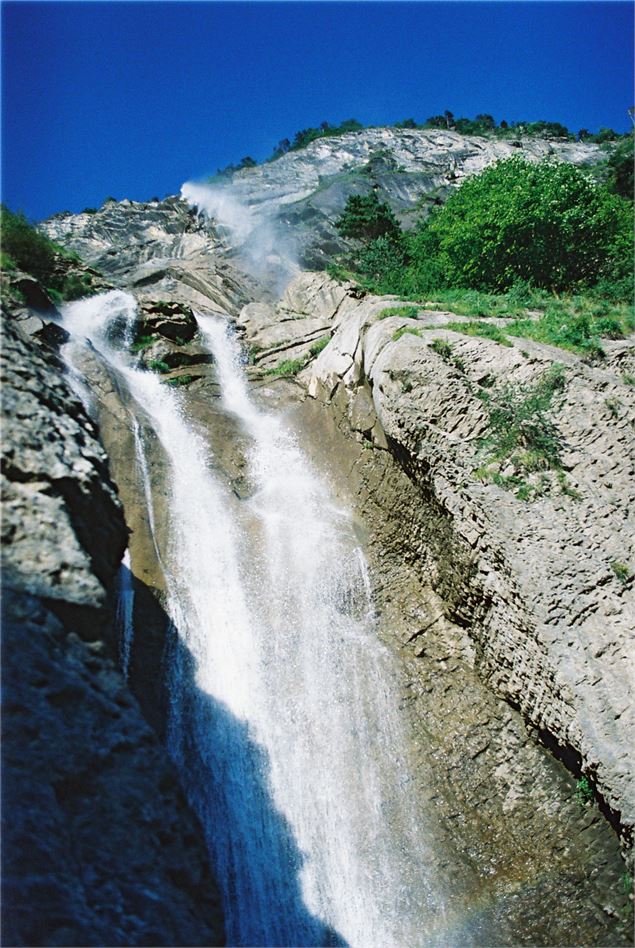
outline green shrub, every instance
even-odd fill
[[[0,252],[0,270],[5,271],[12,271],[16,269],[16,264],[12,257],[8,253]]]
[[[311,345],[309,349],[309,352],[312,357],[315,357],[320,354],[330,341],[331,338],[330,335],[325,335]]]
[[[144,350],[150,347],[155,341],[155,337],[151,335],[139,335],[130,347],[132,353],[136,353]]]
[[[430,344],[430,348],[446,360],[451,360],[453,353],[453,348],[451,344],[445,340],[436,337]]]
[[[14,213],[4,206],[0,204],[0,219],[3,253],[7,254],[18,268],[31,274],[45,285],[50,285],[57,289],[55,269],[56,255],[62,250],[47,237],[30,224],[22,212]]]
[[[620,561],[612,561],[610,566],[619,582],[625,585],[630,577],[630,570],[627,564]]]
[[[378,317],[379,321],[394,316],[403,318],[416,319],[418,318],[420,307],[414,306],[402,306],[398,307],[389,307],[382,309]]]
[[[158,372],[163,374],[171,371],[170,366],[163,361],[159,360],[150,360],[147,364],[148,369],[155,372]]]
[[[632,233],[628,203],[592,182],[582,171],[570,164],[545,161],[533,165],[518,156],[500,162],[469,178],[449,198],[443,207],[434,211],[414,239],[427,255],[431,252],[443,262],[446,281],[451,285],[493,290],[508,289],[520,279],[539,287],[561,290],[578,285],[591,285],[605,274],[618,277],[613,265],[623,266],[626,247],[632,247]]]
[[[589,781],[586,777],[581,777],[576,783],[575,799],[578,804],[583,807],[592,802],[594,797],[594,793]]]
[[[80,274],[73,273],[66,276],[63,281],[61,294],[65,300],[70,301],[80,299],[92,293],[93,289],[91,275],[86,273]]]
[[[547,415],[555,394],[565,388],[564,368],[556,363],[533,385],[502,385],[490,390],[481,391],[480,396],[487,406],[489,414],[488,424],[489,432],[481,441],[480,452],[485,455],[485,463],[474,472],[477,478],[514,491],[519,499],[530,500],[542,495],[550,487],[546,472],[554,470],[559,474],[561,467],[561,438],[553,422]],[[502,474],[501,470],[512,466],[512,474]],[[532,474],[539,476],[528,482],[527,477]]]
[[[292,377],[296,375],[301,371],[305,364],[304,359],[295,359],[291,360],[283,360],[278,366],[267,369],[263,372],[265,376],[276,377]]]
[[[608,159],[608,175],[607,186],[615,193],[632,201],[634,196],[634,135],[632,131],[618,143]]]
[[[188,385],[192,382],[194,377],[190,375],[186,374],[166,380],[166,384],[172,387],[179,387]]]

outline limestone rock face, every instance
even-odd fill
[[[222,312],[234,314],[253,296],[253,280],[233,267],[228,246],[218,234],[215,225],[197,214],[185,201],[173,197],[163,201],[137,202],[127,201],[108,201],[98,210],[92,213],[57,215],[40,225],[50,237],[79,254],[82,259],[108,278],[111,284],[134,293],[142,301],[175,302],[201,312]]]
[[[170,759],[143,717],[114,661],[118,649],[111,605],[114,580],[128,538],[121,507],[96,430],[65,378],[62,364],[51,350],[37,348],[8,320],[3,328],[3,646],[3,769],[3,943],[15,945],[212,945],[224,943],[222,916],[200,829],[186,804]]]
[[[550,156],[579,165],[590,165],[602,159],[601,147],[592,143],[551,141],[528,138],[508,141],[461,135],[455,131],[377,128],[316,140],[303,149],[288,153],[277,160],[237,172],[228,180],[213,184],[212,214],[217,222],[230,228],[235,245],[246,249],[247,256],[268,251],[271,260],[278,254],[298,261],[304,267],[319,269],[344,246],[333,224],[349,196],[375,190],[393,209],[404,226],[412,225],[419,201],[438,203],[467,177],[480,171],[493,162],[518,154],[534,161]],[[196,184],[193,190],[183,189],[196,201]]]
[[[572,353],[520,339],[510,348],[443,329],[450,315],[422,313],[418,321],[398,317],[376,318],[397,300],[348,296],[333,307],[333,338],[300,376],[312,396],[328,404],[371,447],[389,453],[416,488],[421,499],[400,542],[403,555],[417,560],[434,593],[442,598],[446,618],[467,630],[475,648],[475,665],[484,680],[515,707],[592,781],[629,838],[635,819],[635,790],[629,752],[635,740],[631,700],[635,615],[633,600],[634,470],[632,427],[635,411],[634,391],[623,377],[634,363],[635,352],[631,341],[606,342],[607,356],[600,365],[590,365]],[[543,496],[529,503],[500,487],[477,480],[480,441],[487,432],[487,411],[478,393],[499,383],[531,385],[555,362],[564,364],[565,389],[553,405],[553,419],[563,440],[564,490],[555,479]],[[299,301],[299,318],[314,291],[316,275],[302,275],[287,294]],[[445,358],[430,345],[439,339],[452,344],[452,359]],[[395,339],[395,331],[404,325],[418,330]]]

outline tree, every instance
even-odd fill
[[[495,128],[496,124],[494,118],[489,114],[476,114],[475,121],[486,128],[490,130]]]
[[[452,112],[446,109],[444,112],[444,118],[446,126],[449,130],[454,124],[454,116]]]
[[[490,167],[465,181],[442,208],[436,209],[413,237],[410,250],[414,260],[434,256],[449,285],[502,291],[521,279],[540,287],[558,290],[593,284],[606,273],[616,280],[624,277],[632,240],[631,213],[627,202],[598,185],[572,164],[547,162],[532,164],[519,157],[513,157]]]
[[[377,195],[374,191],[367,195],[353,195],[348,198],[343,212],[336,222],[336,229],[343,237],[366,241],[385,236],[399,237],[401,232],[396,218],[388,204],[380,202]]]
[[[613,192],[632,201],[634,196],[634,136],[631,132],[623,138],[614,149],[607,162],[609,171],[607,185]]]
[[[425,124],[426,127],[439,128],[446,128],[447,126],[446,120],[444,115],[435,115],[437,116],[432,116],[426,119]]]

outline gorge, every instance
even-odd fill
[[[629,656],[634,625],[632,574],[618,576],[611,563],[633,563],[633,338],[609,340],[601,365],[528,338],[507,345],[447,328],[466,318],[436,308],[403,315],[409,300],[375,296],[320,271],[339,241],[332,223],[348,195],[377,187],[405,222],[423,196],[447,188],[521,146],[533,160],[549,153],[592,167],[598,146],[583,143],[493,142],[446,133],[371,128],[235,174],[230,186],[184,185],[183,196],[148,202],[109,201],[95,213],[57,215],[41,226],[93,270],[95,295],[55,308],[9,301],[5,320],[4,377],[5,790],[5,944],[453,945],[632,944],[628,878],[635,807],[629,752],[633,737]],[[531,504],[473,475],[489,417],[480,391],[535,384],[556,366],[565,374],[552,411],[565,443],[566,487],[556,480]]]

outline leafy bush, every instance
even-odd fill
[[[608,159],[608,175],[607,186],[615,193],[632,201],[634,197],[634,151],[635,135],[631,132],[618,143]]]
[[[453,348],[451,344],[445,340],[439,338],[435,338],[430,345],[430,348],[444,359],[447,360],[451,359],[453,354]]]
[[[587,777],[581,777],[576,783],[575,799],[578,804],[583,807],[592,802],[594,797],[593,790]]]
[[[179,387],[189,385],[194,379],[193,375],[185,374],[166,380],[166,384],[172,387]]]
[[[627,564],[619,561],[612,561],[610,565],[616,577],[620,583],[624,585],[627,583],[630,576],[630,570]]]
[[[15,213],[0,204],[0,218],[3,253],[8,255],[18,268],[31,274],[39,281],[56,289],[60,289],[55,271],[56,255],[62,251],[56,244],[30,224],[22,212]]]
[[[133,353],[136,353],[150,347],[155,341],[155,337],[151,335],[140,335],[134,341],[130,348]]]
[[[569,164],[546,162],[532,164],[519,157],[513,157],[490,167],[465,181],[441,209],[436,209],[411,240],[411,255],[415,260],[436,257],[441,261],[446,283],[475,289],[502,290],[510,288],[520,279],[539,287],[561,290],[578,285],[591,285],[605,274],[615,278],[624,275],[627,247],[633,247],[629,208],[625,202],[594,183],[580,170]]]
[[[62,286],[61,294],[64,299],[68,301],[77,300],[89,295],[93,292],[92,281],[90,274],[85,273],[81,274],[69,274],[64,278]]]
[[[547,415],[555,394],[565,388],[564,368],[556,363],[533,385],[503,385],[489,391],[481,391],[480,396],[489,409],[488,435],[482,440],[480,449],[485,455],[485,464],[475,471],[477,477],[514,491],[519,499],[529,500],[544,493],[549,485],[545,472],[555,470],[560,473],[561,438],[553,422]],[[526,480],[527,475],[540,474],[533,482]],[[510,467],[513,473],[502,473]],[[567,492],[561,483],[563,492]]]

